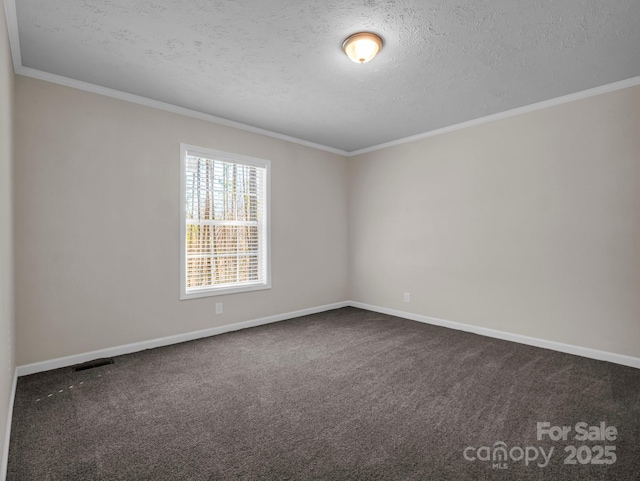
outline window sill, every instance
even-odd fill
[[[223,295],[234,294],[262,290],[271,289],[271,283],[260,283],[258,284],[250,284],[242,286],[234,286],[210,288],[195,290],[188,292],[182,292],[180,296],[180,300],[185,300],[197,298],[208,297]]]

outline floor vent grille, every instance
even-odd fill
[[[106,358],[104,359],[100,359],[92,361],[77,365],[74,367],[74,371],[77,372],[104,366],[114,364],[114,360],[111,358]]]

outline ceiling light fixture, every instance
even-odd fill
[[[342,47],[346,55],[353,61],[357,63],[364,63],[369,61],[375,57],[382,47],[383,42],[381,37],[375,34],[367,32],[361,32],[349,36],[343,43]]]

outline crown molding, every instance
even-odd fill
[[[460,130],[575,101],[623,89],[640,85],[640,76],[604,85],[567,95],[490,115],[372,146],[350,152],[249,125],[141,96],[69,78],[23,66],[21,56],[15,0],[3,0],[4,4],[11,51],[16,74],[94,93],[173,113],[266,136],[347,157],[352,157]]]
[[[15,74],[85,91],[181,115],[250,132],[343,156],[347,156],[349,152],[271,131],[186,108],[145,97],[58,75],[24,66],[22,62],[18,28],[16,4],[15,0],[4,0],[4,4],[11,52]]]
[[[141,96],[85,82],[23,66],[17,68],[14,66],[15,73],[19,75],[49,82],[64,86],[105,96],[173,113],[188,117],[242,130],[293,143],[343,156],[348,156],[348,152],[338,149],[267,130],[186,108]]]
[[[8,33],[10,46],[14,69],[17,73],[17,68],[22,66],[21,54],[18,30],[17,15],[15,0],[4,0],[4,7]]]
[[[608,84],[567,95],[490,115],[419,134],[369,147],[347,153],[351,157],[391,147],[413,142],[432,137],[480,125],[528,113],[603,94],[640,85],[640,76]]]

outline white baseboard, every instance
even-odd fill
[[[452,329],[474,333],[480,335],[548,349],[598,360],[610,362],[640,369],[640,358],[551,341],[503,331],[435,318],[418,314],[352,301],[346,301],[337,303],[222,326],[119,346],[79,354],[20,366],[16,367],[17,377],[74,365],[105,357],[111,357],[179,343],[294,318],[349,306]]]
[[[17,367],[14,372],[11,390],[7,417],[7,423],[0,467],[0,481],[6,481],[8,466],[9,445],[10,439],[12,419],[13,409],[16,390],[18,374]]]
[[[597,360],[605,361],[640,369],[640,358],[603,351],[536,338],[422,315],[353,301],[345,301],[336,303],[218,327],[119,346],[16,367],[11,390],[7,424],[0,468],[0,481],[5,481],[7,475],[9,446],[13,407],[18,377],[77,364],[105,357],[111,357],[212,336],[224,333],[272,323],[349,306],[390,315],[432,325],[474,333],[480,335],[580,356]]]
[[[432,317],[396,310],[358,302],[349,301],[350,306],[429,324],[472,333],[484,336],[552,350],[598,360],[605,361],[640,369],[640,358],[557,342],[508,332],[440,319]]]
[[[257,319],[191,332],[119,346],[83,353],[25,365],[17,366],[17,376],[23,376],[45,371],[66,367],[106,357],[111,357],[179,343],[262,325],[349,306],[349,301],[341,302]]]

